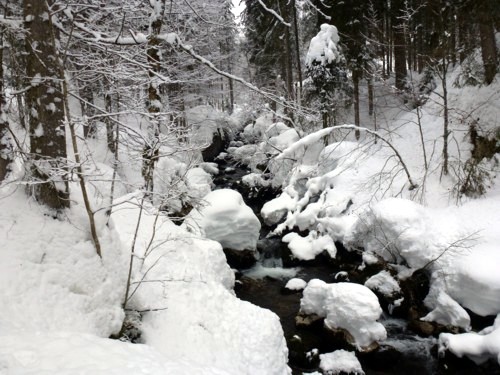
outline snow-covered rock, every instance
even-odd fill
[[[305,237],[303,237],[298,234],[293,232],[289,233],[282,238],[282,242],[288,243],[288,247],[291,251],[294,257],[300,260],[312,260],[319,254],[326,250],[331,258],[335,258],[337,250],[333,240],[329,235],[318,236],[316,232],[312,231]]]
[[[308,284],[304,290],[300,309],[302,313],[309,314],[314,314],[325,318],[325,325],[329,328],[340,328],[348,331],[354,340],[353,344],[362,349],[368,347],[373,343],[386,338],[387,333],[383,325],[376,320],[382,315],[382,310],[375,294],[369,289],[362,285],[351,283],[344,283],[328,284],[318,279],[313,279]]]
[[[307,286],[307,282],[305,280],[298,278],[293,278],[289,280],[285,286],[286,289],[293,290],[302,290]]]
[[[319,367],[323,372],[323,374],[331,375],[335,375],[339,374],[344,373],[355,375],[363,375],[365,374],[354,352],[350,352],[345,350],[338,350],[333,352],[324,354],[320,354],[320,363]]]
[[[401,289],[397,281],[392,277],[388,271],[382,271],[377,274],[372,276],[366,281],[364,285],[372,290],[375,290],[379,292],[383,295],[388,297],[392,297],[396,294],[401,292]]]
[[[183,226],[194,233],[216,241],[220,242],[223,247],[235,250],[255,250],[261,226],[260,222],[251,209],[244,202],[242,197],[238,192],[228,189],[222,189],[213,191],[204,197],[205,204],[201,208],[194,210],[187,216]]]
[[[461,357],[465,355],[475,362],[480,364],[491,358],[496,360],[500,365],[500,313],[496,318],[493,326],[489,327],[478,333],[472,333],[474,332],[458,334],[442,333],[439,337],[439,351],[442,352],[448,350],[455,354],[456,356]]]

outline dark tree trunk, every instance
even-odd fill
[[[4,32],[3,27],[0,30],[0,183],[4,180],[9,170],[9,165],[12,160],[12,151],[10,146],[9,125],[7,113],[7,105],[4,90],[3,58],[4,44]]]
[[[494,30],[492,14],[493,10],[489,5],[487,0],[480,3],[478,11],[477,23],[479,24],[480,37],[481,43],[481,49],[485,75],[485,83],[489,85],[493,80],[497,71],[497,54],[495,38],[495,30]]]
[[[36,181],[32,186],[32,192],[38,201],[52,208],[59,209],[69,207],[69,191],[66,174],[67,168],[67,160],[64,103],[61,83],[63,79],[59,65],[57,52],[55,46],[55,36],[51,21],[47,16],[49,10],[46,1],[34,0],[24,0],[24,15],[26,33],[27,71],[28,83],[30,87],[26,95],[27,107],[31,109],[31,114],[29,122],[30,144],[33,163],[32,168],[32,174]],[[53,1],[48,2],[51,6]]]
[[[395,85],[398,90],[405,90],[407,72],[406,61],[406,45],[403,25],[403,21],[399,18],[401,9],[403,9],[403,2],[400,0],[396,0],[393,4],[394,8],[392,10],[392,26],[394,42],[394,61],[395,81]]]
[[[360,126],[360,118],[359,97],[359,89],[360,73],[358,69],[354,69],[353,71],[353,75],[354,97],[354,112],[355,124],[356,126]],[[360,137],[360,132],[359,130],[355,130],[355,136],[358,141]]]
[[[297,18],[296,0],[291,0],[292,4],[293,19],[295,42],[295,51],[297,67],[297,76],[299,84],[299,90],[297,94],[299,101],[302,99],[302,71],[300,55],[300,49],[299,32]]]

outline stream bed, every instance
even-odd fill
[[[353,347],[332,338],[322,326],[322,322],[305,327],[297,326],[296,317],[300,309],[301,291],[290,291],[285,288],[286,283],[290,278],[297,277],[307,281],[314,279],[320,279],[328,283],[333,283],[347,280],[340,278],[356,268],[359,264],[339,264],[330,261],[326,255],[320,255],[316,260],[307,262],[292,262],[284,255],[286,246],[279,237],[268,238],[271,229],[263,224],[258,248],[260,257],[255,267],[237,272],[236,295],[241,299],[270,310],[277,314],[280,319],[289,350],[289,365],[295,375],[318,371],[319,355],[341,349],[353,351]],[[425,375],[430,374],[479,374],[500,375],[500,369],[496,363],[489,362],[485,365],[479,366],[466,358],[460,359],[448,354],[443,358],[438,358],[437,337],[422,337],[411,331],[406,320],[392,317],[386,309],[380,320],[387,330],[387,339],[379,343],[379,348],[367,353],[356,353],[366,375],[386,374],[390,375],[405,374]],[[238,190],[242,195],[247,205],[251,207],[260,219],[260,209],[264,203],[275,197],[277,193],[269,189],[257,191],[245,187],[240,179],[251,171],[244,167],[220,158],[218,162],[220,173],[215,180],[216,188],[227,188]]]

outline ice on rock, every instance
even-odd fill
[[[219,189],[208,194],[203,198],[204,202],[202,207],[194,210],[187,216],[183,226],[192,232],[205,237],[219,242],[225,248],[236,250],[255,250],[260,231],[261,225],[258,219],[251,209],[244,202],[241,194],[233,190],[227,189]]]
[[[304,290],[301,302],[301,312],[308,314],[314,314],[325,318],[325,325],[330,328],[340,328],[349,332],[354,339],[354,343],[357,347],[362,349],[368,347],[374,342],[385,339],[387,335],[386,331],[383,325],[376,320],[382,315],[382,310],[379,304],[378,299],[372,291],[363,285],[342,282],[334,284],[328,284],[318,279],[313,279],[308,284]]]

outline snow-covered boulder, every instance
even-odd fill
[[[323,374],[332,375],[342,374],[344,373],[354,375],[365,375],[360,363],[356,357],[355,353],[344,350],[338,350],[331,353],[322,354],[319,356],[320,360],[320,364],[319,366],[323,373]]]
[[[376,320],[380,318],[382,311],[376,296],[370,289],[362,285],[351,283],[344,283],[328,284],[318,279],[312,279],[303,291],[303,296],[300,307],[301,312],[307,314],[314,314],[325,318],[325,327],[333,329],[342,329],[347,331],[352,337],[352,344],[361,349],[370,347],[374,343],[386,338],[387,334],[383,325]]]
[[[389,272],[384,270],[375,275],[371,276],[365,283],[364,285],[370,289],[378,292],[387,297],[393,297],[397,294],[401,293],[401,289],[397,281],[391,276]]]
[[[191,232],[219,242],[224,248],[228,248],[234,250],[255,250],[261,226],[260,222],[251,209],[244,202],[241,194],[233,190],[227,189],[223,189],[213,191],[204,197],[205,204],[200,208],[192,211],[188,216],[183,224],[185,228],[189,228]]]

